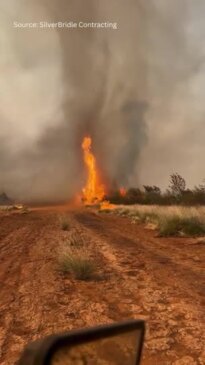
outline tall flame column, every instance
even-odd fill
[[[84,155],[84,160],[87,170],[88,174],[86,186],[83,189],[83,199],[85,203],[90,204],[94,204],[94,203],[102,201],[104,196],[105,196],[105,191],[104,187],[100,182],[99,176],[97,171],[96,160],[95,156],[94,155],[91,151],[92,141],[91,137],[88,136],[83,139],[82,146],[83,151]]]

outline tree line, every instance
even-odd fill
[[[164,205],[185,205],[189,206],[194,205],[205,205],[205,183],[196,186],[192,189],[187,188],[186,180],[178,173],[173,173],[170,177],[168,189],[163,193],[158,186],[144,185],[143,189],[131,187],[132,188],[127,189],[126,194],[121,194],[119,189],[112,189],[106,197],[109,201],[114,204],[125,204],[129,205],[134,204],[140,204],[149,205],[153,204]]]

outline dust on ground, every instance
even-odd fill
[[[23,348],[28,342],[46,335],[71,329],[133,318],[146,320],[147,326],[143,365],[205,365],[204,345],[205,341],[204,310],[204,295],[205,291],[204,280],[205,241],[189,238],[159,238],[154,231],[147,229],[140,224],[133,225],[127,218],[101,214],[88,210],[70,210],[66,212],[72,228],[67,232],[62,231],[59,225],[59,214],[66,213],[61,209],[36,209],[25,214],[17,212],[0,214],[0,277],[1,281],[0,304],[0,365],[14,365]],[[98,279],[86,282],[74,280],[71,276],[60,273],[57,264],[58,251],[61,243],[69,239],[70,235],[74,235],[84,241],[97,265],[100,274]]]

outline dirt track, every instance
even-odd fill
[[[71,223],[71,232],[61,232],[58,221],[59,211],[42,210],[23,215],[13,214],[0,216],[0,262],[1,266],[0,277],[1,281],[0,304],[0,365],[15,364],[24,345],[29,341],[54,332],[131,318],[144,318],[147,322],[146,344],[144,351],[144,365],[201,365],[205,364],[205,355],[203,351],[205,340],[204,303],[204,279],[205,245],[193,239],[165,239],[156,237],[156,232],[144,228],[140,225],[134,225],[125,218],[97,214],[93,212],[75,211],[67,213]],[[101,280],[86,282],[76,281],[59,273],[57,269],[56,258],[60,243],[69,238],[69,234],[80,235],[88,247],[98,265]]]

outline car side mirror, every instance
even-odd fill
[[[79,330],[76,330],[61,334],[53,335],[47,337],[29,344],[25,349],[17,365],[103,365],[140,365],[145,329],[144,321],[131,320],[133,321],[130,321],[114,324]]]

